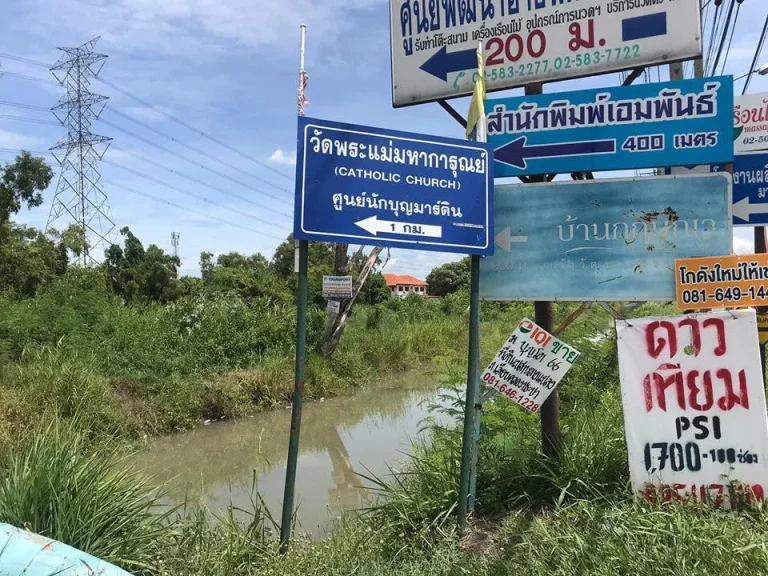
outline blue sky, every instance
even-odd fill
[[[97,49],[109,55],[101,77],[223,142],[253,160],[226,149],[95,80],[91,90],[111,97],[102,119],[176,153],[171,155],[98,120],[92,131],[115,138],[102,169],[103,179],[182,205],[203,214],[192,214],[127,192],[120,188],[107,186],[112,211],[118,227],[129,226],[146,244],[153,243],[171,251],[171,231],[179,232],[182,273],[197,274],[200,251],[262,253],[269,257],[291,228],[295,140],[299,23],[307,23],[308,116],[462,138],[462,129],[436,103],[395,110],[391,106],[388,9],[386,0],[19,0],[4,3],[0,39],[0,52],[51,64],[60,57],[55,46],[76,46],[101,35]],[[747,0],[743,3],[725,72],[740,76],[748,71],[766,12],[766,0]],[[65,135],[62,127],[0,119],[0,148],[45,151]],[[50,108],[63,92],[53,85],[3,75],[0,79],[0,101]],[[394,250],[385,271],[425,276],[432,267],[458,257],[446,254]],[[619,75],[611,75],[545,85],[546,92],[617,85]],[[46,68],[1,58],[2,70],[52,80]],[[47,191],[45,207],[20,214],[19,220],[44,227],[55,187]],[[125,114],[231,165],[225,166],[166,139],[125,118]],[[0,114],[54,120],[49,112],[0,106]],[[223,205],[213,206],[124,170],[126,168]],[[752,229],[739,228],[734,246],[740,251],[751,251]],[[768,78],[754,75],[749,92],[768,91]],[[141,161],[136,155],[146,157],[174,172]],[[454,105],[465,114],[467,102],[459,99]],[[207,214],[252,230],[205,218]],[[220,190],[181,178],[182,173]],[[12,160],[13,154],[0,152],[0,161]],[[757,63],[768,63],[768,49]],[[199,163],[224,175],[215,175]],[[655,68],[649,74],[656,81]]]

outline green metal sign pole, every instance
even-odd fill
[[[479,305],[479,275],[480,257],[472,255],[471,262],[470,303],[469,338],[468,369],[467,376],[466,397],[463,432],[462,453],[460,475],[458,510],[458,522],[459,530],[463,532],[466,527],[473,445],[475,409],[476,384],[478,379],[480,314]]]
[[[282,512],[280,542],[280,553],[285,553],[288,549],[292,528],[295,483],[300,434],[305,373],[306,355],[306,327],[308,288],[308,241],[302,239],[299,244],[297,311],[296,353],[295,364],[295,386],[293,396],[290,434]]]

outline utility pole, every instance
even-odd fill
[[[80,46],[72,48],[58,48],[64,54],[51,69],[52,74],[68,91],[51,110],[55,116],[67,129],[67,136],[50,149],[62,168],[46,228],[50,229],[59,218],[68,216],[82,229],[84,248],[81,261],[84,266],[97,262],[93,255],[98,248],[104,249],[112,244],[112,233],[115,227],[105,190],[101,182],[99,163],[107,149],[112,138],[93,134],[90,130],[93,120],[98,118],[105,107],[108,97],[90,93],[90,80],[98,76],[108,55],[93,52],[93,48],[98,41],[98,37]]]
[[[545,455],[552,458],[558,457],[560,450],[559,399],[558,390],[556,388],[542,405],[540,410],[541,424],[542,449]],[[553,304],[549,301],[534,301],[535,322],[544,330],[551,334],[554,330]],[[525,85],[525,95],[538,95],[543,93],[542,84],[538,83]],[[529,183],[538,183],[547,181],[546,175],[535,175],[528,178]]]

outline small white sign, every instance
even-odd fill
[[[352,276],[323,276],[323,280],[322,293],[325,298],[352,298]]]
[[[529,412],[538,412],[541,406],[580,355],[578,351],[559,340],[526,318],[521,321],[508,340],[482,374],[482,381]]]
[[[653,502],[674,500],[711,503],[718,507],[734,507],[740,503],[763,499],[768,485],[768,422],[759,351],[756,316],[753,309],[667,317],[635,319],[616,322],[620,376],[631,481],[636,495]]]
[[[327,304],[326,311],[330,313],[331,314],[338,314],[340,311],[340,302],[338,301],[333,300],[329,300]]]
[[[496,0],[390,0],[393,105],[397,107],[471,94],[477,67],[476,50],[481,42],[484,54],[487,91],[492,91],[528,84],[588,76],[699,57],[702,51],[701,26],[698,0]]]
[[[768,149],[768,93],[735,96],[734,107],[734,153],[739,154],[745,152]]]

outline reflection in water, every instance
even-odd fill
[[[305,405],[303,413],[296,490],[299,523],[305,531],[317,535],[340,509],[358,509],[372,504],[372,494],[361,485],[365,482],[357,473],[384,475],[404,457],[428,412],[427,404],[438,400],[434,380],[423,375],[409,375],[408,379],[395,384],[396,388],[366,390],[352,397],[332,399]],[[152,447],[136,456],[136,464],[162,482],[169,482],[170,496],[178,502],[188,499],[202,502],[219,514],[230,505],[249,510],[253,482],[273,515],[278,518],[282,497],[290,422],[290,409],[279,409],[234,422],[214,424],[186,434],[158,439]]]

